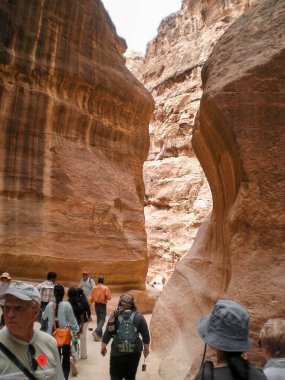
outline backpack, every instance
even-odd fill
[[[202,368],[202,375],[201,379],[204,380],[213,380],[214,376],[214,369],[213,362],[209,361],[205,361]]]
[[[117,330],[116,334],[114,337],[114,347],[115,347],[117,351],[125,353],[132,353],[135,351],[136,343],[138,336],[137,329],[134,324],[133,321],[135,316],[135,312],[132,312],[129,318],[124,319],[122,315],[119,315],[118,318],[119,326]]]

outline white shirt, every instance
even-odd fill
[[[42,331],[34,330],[34,334],[32,339],[29,343],[20,340],[12,336],[5,326],[0,332],[0,342],[4,344],[24,365],[29,371],[33,373],[36,378],[40,380],[64,380],[62,369],[59,356],[58,349],[55,339]],[[26,380],[27,378],[21,370],[11,361],[7,357],[0,349],[0,380]],[[32,344],[35,349],[35,353],[34,357],[37,361],[39,365],[37,370],[33,372],[30,365],[30,361],[28,353],[28,344]]]
[[[94,280],[88,277],[86,280],[81,279],[79,286],[81,288],[82,288],[85,295],[87,299],[88,299],[90,295],[93,288],[96,287]]]
[[[58,309],[58,317],[57,321],[58,323],[58,327],[62,329],[66,327],[67,326],[69,326],[73,333],[75,333],[79,332],[79,327],[75,317],[71,306],[69,302],[65,301],[61,301],[59,304]],[[46,320],[47,318],[48,320],[48,325],[47,332],[52,335],[53,329],[54,320],[53,313],[53,304],[51,301],[46,307],[45,311],[42,315],[42,319]]]

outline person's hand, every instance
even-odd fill
[[[144,352],[143,350],[144,358],[146,358],[149,354],[149,347],[148,346],[144,346]]]
[[[91,322],[92,321],[92,317],[90,316],[89,318],[89,322]]]
[[[107,351],[107,349],[105,345],[102,345],[101,348],[101,355],[104,357],[106,355]]]

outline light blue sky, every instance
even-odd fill
[[[146,45],[150,41],[156,36],[158,27],[162,19],[174,12],[176,12],[181,9],[181,4],[182,0],[102,0],[102,1],[114,24],[116,26],[117,34],[125,39],[128,46],[128,50],[133,50],[145,53]]]

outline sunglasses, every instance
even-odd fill
[[[39,365],[37,361],[34,356],[35,356],[35,349],[33,345],[29,344],[28,347],[28,355],[30,363],[30,364],[32,371],[36,371]]]

